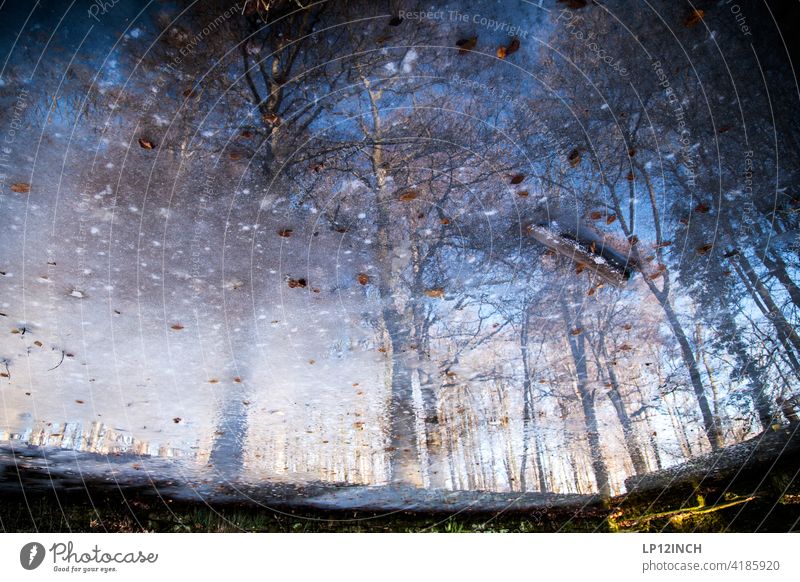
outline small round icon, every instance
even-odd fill
[[[45,557],[45,549],[43,545],[37,542],[30,542],[23,546],[20,552],[20,562],[23,568],[27,570],[33,570],[41,565]]]

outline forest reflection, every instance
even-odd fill
[[[237,483],[399,484],[434,489],[618,494],[627,477],[657,471],[795,421],[800,360],[796,174],[798,126],[788,97],[794,87],[778,66],[758,69],[734,19],[714,20],[712,43],[702,19],[671,3],[623,15],[615,5],[540,8],[531,3],[450,2],[442,5],[505,22],[526,23],[525,40],[467,22],[400,16],[388,3],[329,1],[298,9],[294,2],[248,3],[244,10],[217,2],[166,2],[132,21],[131,7],[115,6],[86,43],[58,26],[58,8],[44,6],[31,44],[14,52],[0,89],[7,135],[13,111],[27,129],[16,134],[0,198],[4,224],[0,237],[0,399],[0,443],[179,459],[199,479]],[[627,68],[606,67],[563,24],[587,30]],[[761,64],[780,60],[774,37],[759,40]],[[76,31],[90,24],[74,15]],[[23,86],[25,107],[14,109]]]

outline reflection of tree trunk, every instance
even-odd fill
[[[568,423],[569,411],[562,398],[558,398],[557,403],[559,407],[560,415],[563,422],[563,426],[567,456],[568,466],[571,470],[575,491],[581,493],[580,479],[575,458],[575,451],[571,445],[574,441],[571,436]],[[551,483],[556,479],[551,475]]]
[[[589,388],[584,333],[579,333],[576,337],[572,333],[572,329],[582,329],[579,313],[573,320],[569,317],[566,303],[562,297],[561,302],[563,311],[567,337],[576,372],[576,385],[582,406],[593,471],[598,490],[601,496],[608,497],[610,493],[609,475],[600,444],[599,432],[595,408],[594,391]]]
[[[386,331],[386,338],[390,344],[387,366],[387,383],[390,387],[390,432],[391,454],[390,469],[392,482],[418,486],[422,485],[418,445],[416,435],[416,417],[413,400],[412,368],[409,364],[410,350],[408,330],[399,311],[393,305],[393,299],[387,284],[380,282],[383,311],[383,318]]]
[[[538,428],[535,416],[536,412],[534,407],[530,365],[529,322],[529,311],[525,308],[520,333],[520,349],[523,371],[523,442],[520,472],[520,490],[524,492],[527,488],[527,465],[529,454],[531,432],[538,436]],[[539,491],[547,491],[547,485],[539,439],[535,437],[533,445],[533,455],[536,460],[536,464],[533,468],[538,478],[538,485]]]
[[[713,450],[717,450],[724,445],[718,422],[711,410],[694,353],[684,330],[674,311],[667,294],[655,294],[661,304],[673,333],[679,344],[684,362],[688,369],[691,382],[701,413],[706,435]]]
[[[667,404],[668,413],[674,430],[683,454],[686,459],[691,458],[693,454],[691,443],[686,432],[686,427],[684,422],[678,417],[678,413],[676,412],[677,406],[674,404]]]
[[[698,359],[702,364],[707,376],[712,398],[711,403],[713,416],[719,427],[720,434],[724,436],[724,428],[720,411],[720,403],[719,392],[712,368],[708,360],[708,354],[705,348],[703,340],[703,332],[701,322],[695,323],[695,342]]]
[[[608,393],[609,398],[615,410],[618,419],[622,427],[623,435],[627,450],[631,459],[634,470],[637,475],[647,473],[647,468],[641,448],[637,439],[634,426],[624,404],[619,385],[618,380],[612,366],[607,365],[607,370],[610,386]]]
[[[244,448],[248,427],[247,408],[244,397],[244,390],[239,390],[243,385],[234,385],[233,390],[225,395],[216,424],[216,429],[208,464],[223,478],[227,480],[233,480],[242,473],[244,461]]]
[[[416,347],[411,340],[411,329],[413,322],[395,302],[396,290],[401,283],[401,271],[403,266],[395,262],[395,246],[392,242],[392,229],[397,227],[391,223],[390,211],[393,200],[387,188],[387,174],[382,146],[378,143],[373,146],[370,159],[377,192],[377,222],[378,262],[380,269],[378,287],[388,350],[386,373],[386,381],[390,391],[390,478],[391,482],[419,486],[423,485],[416,432],[416,417],[413,400],[412,367],[409,359]],[[379,96],[373,90],[368,79],[362,75],[362,80],[368,96],[373,124],[372,138],[379,142],[382,131],[378,100]]]
[[[643,279],[651,292],[660,304],[665,314],[671,329],[680,346],[682,358],[688,370],[692,385],[702,416],[706,435],[714,451],[724,445],[718,424],[711,411],[702,380],[694,354],[685,332],[676,315],[670,301],[670,278],[669,271],[665,270],[662,274],[663,286],[660,290],[655,282],[643,273]],[[645,179],[649,197],[658,248],[657,255],[660,264],[666,264],[662,259],[662,248],[663,239],[657,198],[648,174],[643,167],[639,169]],[[616,193],[612,190],[612,195],[619,223],[628,239],[635,233],[625,218]],[[637,246],[633,245],[633,256],[639,263],[643,265]],[[635,193],[632,183],[628,183],[631,193]],[[633,215],[633,206],[631,206],[631,223]]]
[[[646,410],[645,415],[645,422],[648,433],[648,437],[655,460],[657,470],[663,469],[663,465],[656,437],[656,432],[653,428],[650,412]]]
[[[495,410],[497,430],[491,430],[492,436],[497,438],[504,456],[502,460],[506,478],[510,491],[521,490],[516,457],[514,451],[514,445],[511,430],[511,414],[509,410],[505,383],[501,377],[502,372],[496,368],[491,372],[494,378],[493,382],[497,399],[490,404],[491,409]],[[494,452],[495,444],[495,438],[490,441],[490,450]],[[492,466],[494,466],[495,461],[493,452]]]
[[[596,346],[590,342],[594,352],[599,381],[603,381],[602,369],[605,368],[608,381],[606,385],[609,389],[607,393],[621,426],[626,447],[636,475],[647,472],[647,467],[643,453],[638,441],[634,426],[625,406],[616,372],[610,364],[605,342],[605,331],[599,331],[596,335],[597,342]],[[605,362],[605,367],[601,362],[601,357]]]
[[[413,285],[410,293],[412,304],[411,310],[413,320],[412,324],[414,347],[417,353],[415,361],[420,388],[424,418],[424,437],[428,463],[427,467],[430,487],[434,489],[442,489],[446,487],[448,474],[448,457],[442,436],[443,425],[440,421],[438,380],[432,376],[428,370],[430,348],[428,330],[429,323],[423,308],[424,284],[422,277],[422,268],[419,248],[416,243],[412,243],[412,257]]]
[[[434,379],[420,368],[419,370],[420,385],[423,405],[425,432],[426,449],[428,457],[428,467],[430,487],[434,489],[441,489],[446,487],[448,472],[447,452],[444,445],[439,417],[437,392],[434,388]]]
[[[734,269],[750,295],[753,301],[768,320],[775,323],[771,316],[771,312],[767,305],[765,305],[760,294],[751,282],[751,278],[747,275],[740,263],[734,259],[731,263]],[[800,377],[800,365],[789,341],[789,338],[782,326],[775,325],[778,340],[783,347],[783,355],[788,362],[793,371],[796,376]]]
[[[800,353],[800,338],[794,329],[788,322],[768,291],[744,255],[740,253],[735,257],[744,275],[748,280],[764,304],[768,311],[768,317],[775,327],[779,335],[787,340],[792,346],[797,353]]]
[[[733,354],[739,367],[738,372],[745,377],[748,385],[748,391],[762,428],[766,430],[771,424],[773,415],[771,402],[765,390],[765,386],[762,380],[762,375],[758,364],[748,352],[747,348],[739,333],[739,329],[730,310],[723,306],[720,311],[724,320],[724,327],[731,332],[726,344]]]
[[[755,361],[747,352],[744,344],[738,336],[731,344],[735,355],[741,363],[741,369],[743,374],[747,377],[749,388],[749,392],[760,423],[764,430],[769,429],[773,417],[772,404],[767,394],[758,369],[758,365]]]
[[[412,375],[416,366],[411,365],[417,349],[411,340],[412,320],[395,303],[395,289],[400,278],[394,258],[394,249],[390,241],[387,201],[379,203],[378,220],[378,248],[381,273],[378,285],[381,303],[387,353],[386,381],[390,391],[390,469],[392,482],[421,486],[422,479],[416,430],[416,415],[414,407]]]
[[[789,295],[793,303],[796,307],[800,307],[800,289],[791,278],[788,273],[787,267],[784,261],[777,253],[771,254],[766,252],[761,255],[762,262],[769,270],[770,274],[774,276],[784,287]]]

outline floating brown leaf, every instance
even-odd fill
[[[583,329],[581,328],[576,328],[570,331],[571,335],[574,336],[580,335],[583,331]]]
[[[617,216],[614,214],[609,214],[606,218],[606,224],[610,225],[611,224],[617,219]]]
[[[630,157],[634,157],[636,153],[636,149],[634,148],[630,148],[628,151],[628,156]]]
[[[305,278],[301,278],[297,279],[290,278],[288,281],[288,286],[291,288],[303,288],[307,287],[307,282]]]
[[[418,192],[415,190],[407,190],[399,196],[399,200],[405,202],[411,201],[415,200],[418,196]]]
[[[476,46],[477,42],[477,36],[471,36],[473,37],[457,40],[456,44],[459,48],[458,54],[463,55],[470,51]]]
[[[240,137],[244,139],[251,139],[254,135],[253,131],[248,130],[244,130],[240,133]]]
[[[10,188],[12,192],[19,193],[29,193],[31,188],[29,183],[18,182],[11,185]]]
[[[367,274],[363,273],[359,273],[357,277],[359,284],[363,285],[367,285],[369,282],[369,277]]]
[[[85,402],[85,401],[78,399],[77,400],[76,398],[75,403],[80,404],[84,404]]]
[[[701,9],[695,9],[685,18],[684,22],[684,26],[688,27],[692,27],[704,20],[705,11]]]
[[[523,174],[516,174],[510,178],[510,183],[513,185],[517,185],[521,183],[525,180],[525,175]]]
[[[279,236],[285,238],[289,238],[293,234],[293,230],[288,228],[284,228],[286,229],[279,230],[278,233]]]
[[[500,46],[497,50],[497,58],[504,59],[509,56],[518,51],[520,47],[520,43],[519,39],[515,37],[508,46]]]
[[[440,219],[440,223],[445,226],[449,225],[451,223],[450,219],[449,219],[445,217]]]
[[[138,141],[139,145],[144,149],[151,150],[155,148],[155,144],[151,141],[143,138],[139,138]]]
[[[721,134],[728,132],[731,128],[731,126],[726,124],[726,125],[719,126],[718,133]]]
[[[586,266],[584,263],[577,263],[575,269],[576,274],[580,274],[585,270]]]
[[[571,150],[567,157],[567,159],[571,167],[577,167],[581,162],[581,155],[580,150],[576,148]]]
[[[627,323],[623,325],[623,329],[625,330],[629,330],[632,329],[632,324],[628,323]]]
[[[626,175],[626,179],[629,181],[633,181],[634,179],[634,173],[632,172],[630,172]]]
[[[429,297],[436,298],[443,298],[444,296],[444,289],[442,288],[433,288],[425,290],[425,294]]]
[[[628,240],[631,245],[634,246],[637,244],[638,244],[639,240],[638,236],[634,235],[632,235],[628,237]]]
[[[633,349],[634,348],[630,345],[626,343],[624,343],[618,348],[622,351],[629,351]]]
[[[696,249],[696,252],[701,255],[705,255],[711,251],[714,245],[710,243],[701,246]]]
[[[525,198],[529,196],[529,192],[526,190],[522,190],[524,191],[520,191],[516,194],[520,197],[521,197]]]
[[[703,213],[701,214],[707,213],[710,211],[710,207],[706,204],[702,202],[695,207],[694,211],[698,213]]]
[[[181,422],[182,420],[182,418],[178,417],[174,417],[173,420],[174,423],[177,424]]]
[[[672,241],[668,240],[655,245],[655,248],[665,248],[670,246],[673,244]]]
[[[171,329],[175,331],[179,331],[184,329],[184,327],[183,325],[179,323],[174,323],[176,324],[171,325]]]
[[[236,383],[241,383],[242,381],[241,377],[237,376],[233,378],[233,382]]]
[[[593,220],[598,220],[602,219],[604,215],[603,212],[599,211],[594,211],[590,213],[590,218]]]

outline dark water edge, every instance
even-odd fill
[[[335,532],[618,532],[782,532],[797,531],[800,517],[800,495],[778,497],[760,493],[752,499],[731,493],[728,498],[700,505],[697,499],[674,497],[668,502],[664,497],[654,506],[652,498],[630,497],[614,498],[609,503],[577,508],[547,507],[522,511],[512,509],[504,512],[468,511],[454,512],[402,510],[393,511],[304,509],[277,506],[263,507],[241,502],[208,504],[157,497],[143,492],[86,492],[82,494],[4,494],[0,506],[0,524],[5,532]]]
[[[7,449],[0,461],[0,529],[10,532],[514,532],[800,532],[800,433],[791,425],[692,461],[627,482],[629,493],[608,499],[590,495],[429,490],[400,486],[264,483],[256,485],[191,482],[156,477],[159,460],[145,471],[115,473],[116,477],[92,477],[69,468],[66,459],[75,455],[33,448],[16,449],[10,463]],[[123,468],[131,461],[124,456],[98,456],[97,461]],[[52,469],[42,462],[59,460]]]

